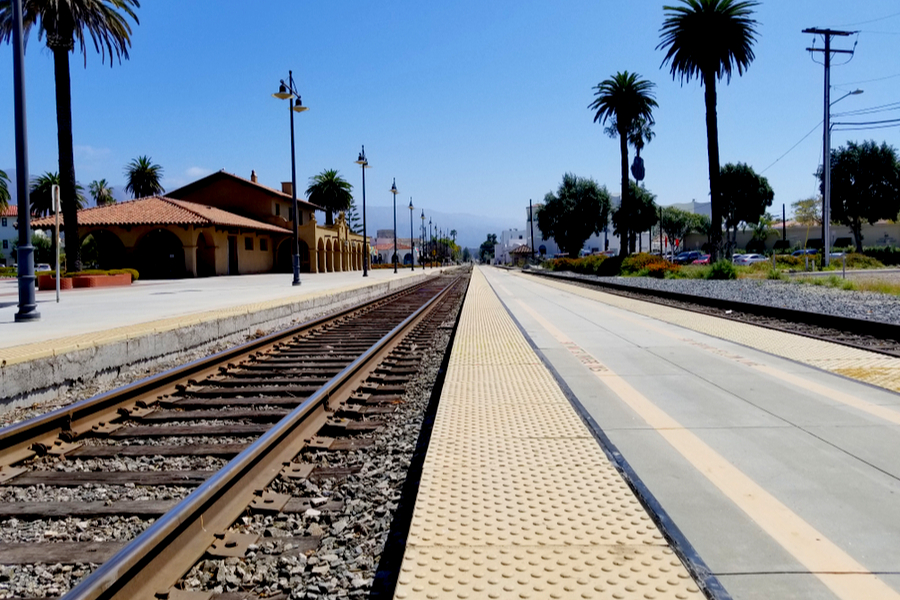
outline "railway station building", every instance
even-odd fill
[[[162,196],[79,210],[79,236],[95,245],[100,268],[134,267],[145,278],[198,277],[273,272],[292,272],[293,222],[291,183],[283,183],[281,191],[259,184],[254,171],[249,180],[221,170]],[[298,198],[298,231],[301,272],[310,273],[361,270],[365,246],[363,237],[351,231],[342,213],[331,227],[318,224],[315,213],[323,208]],[[56,219],[51,216],[35,220],[34,228],[53,228]]]

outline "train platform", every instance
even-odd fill
[[[392,269],[371,269],[364,279],[361,271],[301,275],[301,286],[291,286],[292,274],[266,274],[171,280],[139,280],[126,287],[90,288],[61,291],[58,304],[55,291],[38,291],[36,295],[40,320],[26,322],[14,322],[18,308],[18,285],[16,279],[0,279],[0,386],[3,390],[0,399],[12,397],[59,381],[90,377],[92,373],[164,355],[250,329],[276,323],[287,323],[397,289],[438,271],[405,268],[395,274]]]
[[[395,598],[695,598],[750,600],[776,598],[869,599],[900,600],[900,503],[900,398],[894,386],[900,361],[854,349],[493,268],[477,268],[465,302],[426,458]]]
[[[480,270],[475,269],[464,304],[422,474],[415,510],[394,598],[703,598],[703,594],[664,536],[592,434],[500,302]]]

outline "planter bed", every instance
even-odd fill
[[[79,275],[71,277],[63,277],[60,281],[60,289],[90,288],[120,286],[131,285],[131,275],[127,273],[112,275]],[[56,289],[56,283],[55,278],[51,275],[42,275],[38,277],[38,289],[43,291]]]

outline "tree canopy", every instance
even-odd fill
[[[46,216],[54,213],[52,195],[52,185],[59,185],[60,180],[58,172],[46,172],[41,175],[36,177],[31,180],[31,187],[29,197],[31,214],[35,216]],[[83,194],[83,189],[80,185],[76,185],[76,203],[77,209],[84,208],[86,203]]]
[[[492,233],[487,235],[486,240],[480,245],[479,252],[479,257],[482,262],[486,262],[494,257],[495,246],[497,243],[497,235]]]
[[[326,217],[326,225],[333,225],[333,212],[348,210],[351,205],[353,198],[351,193],[352,185],[340,176],[339,172],[334,169],[328,169],[310,178],[310,184],[306,191],[308,201],[325,209]]]
[[[8,204],[11,197],[8,187],[9,177],[3,170],[0,170],[0,211],[4,211],[8,208]]]
[[[791,204],[793,212],[793,219],[798,223],[809,226],[818,225],[822,225],[822,196],[814,197],[816,196],[796,201]]]
[[[566,173],[556,193],[548,192],[544,199],[544,206],[537,215],[537,222],[544,238],[553,237],[560,249],[571,257],[577,257],[585,242],[592,234],[599,234],[609,223],[610,201],[609,195],[605,187],[601,187],[592,179],[578,177],[570,173]]]
[[[881,219],[893,219],[897,217],[900,200],[900,162],[895,148],[884,143],[879,146],[873,140],[860,143],[850,142],[845,146],[831,152],[831,220],[848,226],[853,233],[857,251],[862,252],[862,225],[864,221],[872,224]],[[823,175],[820,168],[819,176],[821,182]]]
[[[661,219],[659,224],[666,238],[663,244],[670,247],[673,252],[678,250],[683,242],[685,236],[693,230],[693,214],[675,207],[668,206],[661,209]]]
[[[81,270],[81,239],[78,233],[78,210],[81,206],[75,174],[69,57],[77,42],[86,67],[89,45],[101,55],[102,63],[108,58],[112,68],[114,58],[128,58],[131,30],[128,19],[140,22],[133,9],[140,6],[139,0],[27,0],[21,4],[25,38],[33,28],[37,28],[39,40],[44,39],[53,56],[56,93],[57,140],[60,180],[60,193],[65,226],[68,233],[65,243],[68,266],[75,270]],[[0,0],[0,41],[10,41],[13,33],[13,9],[11,0]]]
[[[105,179],[101,179],[93,181],[88,185],[88,189],[97,206],[102,206],[116,203],[112,190],[113,189]]]
[[[716,81],[725,78],[729,83],[733,71],[743,74],[755,57],[752,47],[756,40],[756,21],[752,18],[753,10],[759,3],[753,0],[681,0],[679,5],[664,7],[666,17],[660,31],[661,41],[657,48],[667,51],[662,64],[669,64],[673,80],[680,77],[682,84],[698,77],[704,86],[706,115],[708,165],[711,205],[711,260],[716,260],[721,240],[722,205],[720,183],[720,166],[718,136]]]
[[[653,96],[653,82],[642,79],[638,73],[617,72],[612,78],[604,80],[595,87],[595,99],[588,107],[595,111],[594,121],[603,124],[610,122],[610,126],[604,129],[609,135],[618,136],[620,145],[621,193],[622,216],[626,217],[636,213],[630,206],[629,189],[628,143],[633,143],[639,149],[653,137],[650,128],[654,123],[652,112],[658,105]],[[634,240],[630,223],[627,218],[621,218],[618,224],[622,244],[620,254],[627,254],[629,248],[634,251]]]
[[[622,221],[626,222],[631,232],[638,233],[650,230],[658,223],[659,217],[654,195],[644,188],[631,181],[630,186],[630,196],[633,200],[626,209],[622,204],[613,212],[612,219],[615,234],[620,235]]]
[[[125,191],[131,193],[134,199],[159,195],[163,194],[165,191],[160,182],[163,172],[163,168],[157,164],[153,164],[152,159],[148,156],[139,156],[128,164],[125,169],[125,173],[127,180]]]
[[[744,163],[733,164],[729,163],[722,167],[721,172],[722,208],[726,232],[731,231],[731,245],[735,243],[737,228],[743,223],[750,225],[756,225],[774,200],[774,193],[766,178],[757,174],[751,167]]]

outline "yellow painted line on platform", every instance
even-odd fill
[[[900,594],[875,575],[700,439],[585,350],[525,303],[517,299],[517,304],[562,345],[579,358],[590,357],[602,369],[591,369],[595,376],[610,389],[678,452],[771,537],[783,547],[839,597],[849,600],[899,600]]]

